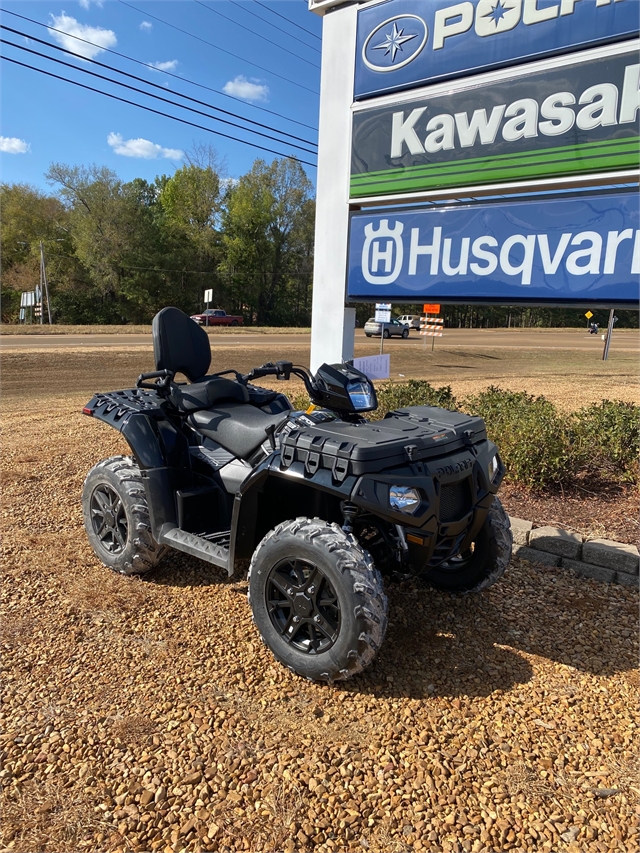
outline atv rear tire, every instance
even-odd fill
[[[512,537],[509,518],[498,498],[494,497],[493,501],[484,524],[479,532],[471,550],[455,556],[439,566],[424,573],[424,579],[436,588],[453,592],[478,592],[492,586],[504,573],[510,562],[512,547]]]
[[[166,551],[166,547],[158,545],[152,538],[147,499],[139,468],[130,456],[116,456],[102,461],[91,469],[84,482],[82,500],[84,523],[89,541],[94,551],[103,564],[122,575],[142,574],[155,567]]]
[[[248,597],[255,623],[265,644],[277,659],[295,673],[312,680],[331,682],[347,679],[359,673],[373,661],[383,641],[387,626],[387,599],[384,593],[381,575],[353,535],[347,534],[336,524],[331,524],[319,519],[300,518],[281,524],[266,535],[255,550],[250,564]]]

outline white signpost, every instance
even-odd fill
[[[210,304],[213,300],[213,290],[211,289],[207,289],[204,293],[204,301],[206,305],[207,308],[209,308]]]

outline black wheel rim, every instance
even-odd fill
[[[315,655],[325,652],[336,642],[339,633],[341,617],[339,601],[332,585],[322,571],[311,561],[291,558],[280,562],[271,569],[266,582],[266,606],[272,625],[287,644],[306,654]]]
[[[115,490],[109,484],[100,484],[92,493],[90,503],[90,512],[93,531],[100,544],[109,554],[116,555],[122,552],[126,546],[128,534],[128,525],[125,510],[121,499]]]

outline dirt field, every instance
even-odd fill
[[[573,409],[605,398],[640,402],[639,365],[636,332],[625,330],[620,336],[620,350],[613,349],[608,362],[601,361],[601,348],[595,340],[593,350],[531,348],[449,347],[438,341],[434,352],[420,340],[394,341],[386,345],[391,353],[391,378],[400,381],[404,378],[425,378],[434,385],[451,385],[455,394],[462,397],[490,384],[544,395],[563,408]],[[97,390],[131,387],[140,372],[154,369],[152,346],[125,346],[118,348],[67,348],[48,351],[8,351],[1,353],[3,406],[10,408],[26,394],[38,394],[46,387],[49,395],[63,402],[72,394],[90,395]],[[309,363],[309,344],[299,344],[294,337],[290,340],[227,346],[217,343],[213,351],[212,371],[232,367],[244,371],[265,361],[286,358],[303,365]],[[379,353],[379,341],[359,338],[356,347],[356,356]],[[301,385],[292,382],[285,387],[289,393],[299,392]],[[547,330],[540,330],[536,337],[544,342]],[[518,340],[518,332],[513,330],[514,342]]]
[[[389,584],[390,628],[380,656],[368,673],[340,687],[305,683],[275,663],[252,627],[242,572],[230,579],[200,561],[176,554],[144,581],[114,576],[94,558],[83,533],[79,497],[85,472],[100,458],[127,451],[118,434],[78,413],[94,390],[129,386],[139,371],[152,368],[150,350],[3,354],[3,521],[4,575],[0,637],[6,671],[2,723],[3,845],[23,853],[75,851],[413,851],[626,851],[640,849],[633,808],[640,790],[637,766],[637,592],[576,578],[567,572],[516,562],[499,585],[476,597],[457,597],[436,593],[419,583]],[[637,399],[635,366],[621,358],[603,364],[564,354],[551,361],[506,353],[474,356],[437,351],[428,378],[435,384],[450,383],[458,394],[494,382],[580,403],[601,398],[588,378],[597,367],[607,396]],[[223,352],[218,368],[232,363],[243,369],[278,354],[255,350]],[[305,362],[305,350],[292,347],[285,355]],[[454,379],[466,363],[474,379]],[[418,355],[398,373],[418,369]]]

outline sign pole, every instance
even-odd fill
[[[608,358],[609,351],[611,340],[614,323],[614,312],[615,308],[610,310],[609,321],[605,341],[603,353],[602,360],[607,360]]]

